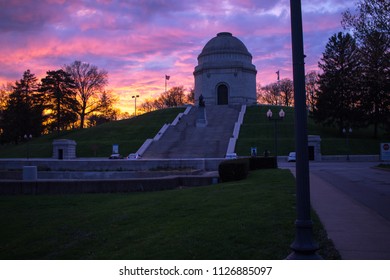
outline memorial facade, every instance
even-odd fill
[[[230,32],[221,32],[207,43],[198,57],[198,64],[195,68],[194,72],[195,86],[195,101],[197,104],[201,95],[204,99],[205,105],[240,105],[245,104],[250,105],[256,103],[256,76],[257,72],[256,68],[252,63],[252,56],[242,41],[235,37]]]

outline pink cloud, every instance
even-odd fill
[[[115,1],[103,0],[94,2],[53,0],[41,1],[18,1],[12,0],[5,3],[0,10],[0,84],[19,79],[25,70],[29,69],[41,79],[47,70],[57,69],[76,60],[86,61],[108,71],[109,75],[109,86],[120,98],[123,110],[133,111],[131,95],[136,93],[141,95],[140,101],[149,96],[156,96],[164,91],[164,80],[165,74],[171,75],[168,86],[183,86],[187,89],[193,87],[193,70],[197,63],[197,57],[206,43],[220,31],[229,31],[243,41],[253,56],[253,61],[258,71],[258,82],[264,85],[276,81],[275,71],[280,70],[283,78],[287,77],[291,78],[291,49],[289,4],[288,0],[272,1],[240,0],[222,1],[195,0],[183,1]],[[314,0],[303,5],[305,51],[308,56],[306,63],[307,68],[315,68],[328,39],[336,30],[340,30],[341,12],[352,4],[331,0]]]

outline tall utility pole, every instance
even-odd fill
[[[313,224],[310,214],[311,209],[310,202],[310,176],[309,171],[308,148],[306,109],[305,78],[304,57],[302,23],[301,0],[290,0],[291,20],[292,46],[293,74],[294,89],[295,115],[296,171],[296,200],[297,218],[295,222],[296,232],[294,241],[291,245],[292,252],[286,259],[320,259],[320,256],[315,253],[318,249],[318,245],[313,239]]]

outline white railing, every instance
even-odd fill
[[[241,110],[239,114],[237,122],[235,123],[233,132],[232,136],[229,140],[229,142],[226,154],[229,154],[234,153],[236,144],[239,134],[241,125],[242,125],[245,113],[246,113],[246,105],[242,105],[241,108]]]

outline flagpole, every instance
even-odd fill
[[[169,78],[171,77],[165,74],[165,94],[167,91],[167,80],[171,79]]]

